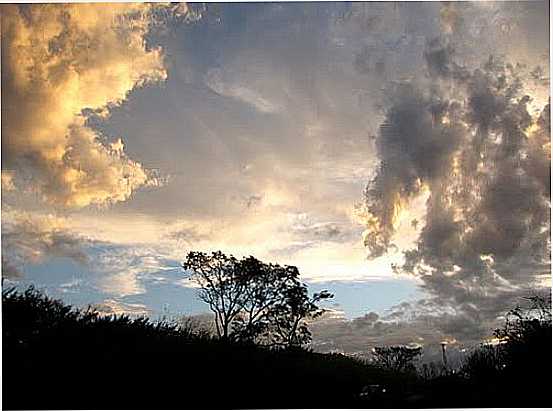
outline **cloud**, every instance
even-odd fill
[[[445,335],[434,322],[440,321],[439,317],[418,318],[414,321],[401,321],[394,317],[393,313],[382,315],[372,312],[351,320],[334,316],[323,315],[320,319],[314,321],[310,326],[313,336],[313,341],[312,345],[315,350],[324,352],[337,351],[356,354],[369,358],[372,347],[387,345],[397,345],[420,344],[427,350],[434,351],[439,345],[440,341],[444,339]]]
[[[6,171],[2,170],[1,175],[1,185],[2,191],[7,192],[16,190],[15,189],[15,187],[13,179],[14,179],[14,173],[10,171],[6,170]]]
[[[167,26],[168,35],[151,42],[163,46],[169,74],[165,87],[135,90],[123,106],[113,107],[108,118],[94,117],[94,128],[114,138],[120,135],[134,136],[128,148],[146,164],[155,164],[173,176],[170,182],[158,190],[137,192],[132,201],[122,202],[102,213],[102,222],[94,222],[98,215],[85,209],[91,230],[107,228],[103,239],[124,237],[126,243],[143,241],[146,236],[152,242],[171,240],[181,248],[221,249],[238,254],[252,254],[270,261],[279,261],[281,256],[290,264],[294,250],[285,247],[296,245],[305,251],[317,247],[319,267],[308,269],[320,271],[325,250],[337,242],[347,249],[348,237],[357,247],[364,227],[350,218],[355,200],[359,201],[365,179],[373,165],[366,161],[372,154],[363,117],[372,107],[358,98],[359,86],[366,94],[370,88],[349,65],[350,50],[320,42],[329,16],[320,14],[315,7],[298,5],[282,8],[267,4],[243,13],[227,6],[208,9],[196,26]],[[304,226],[292,227],[294,215],[309,214],[311,220]],[[331,271],[347,272],[348,258],[333,264]],[[295,13],[301,10],[312,23],[308,28]],[[360,251],[353,258],[363,265],[365,256]],[[291,23],[298,26],[301,35],[287,28]],[[172,225],[175,220],[186,221],[181,229]],[[267,25],[267,19],[284,23]],[[272,38],[275,50],[266,48]],[[200,33],[210,32],[211,40]]]
[[[210,69],[207,74],[205,80],[206,85],[215,92],[222,95],[234,98],[253,107],[261,113],[274,113],[280,110],[278,106],[262,96],[259,92],[243,84],[228,82],[224,80],[220,69]]]
[[[92,308],[98,312],[103,316],[118,315],[144,316],[148,316],[152,312],[143,304],[139,304],[125,303],[117,300],[111,299],[106,299],[101,303],[93,305]]]
[[[337,351],[356,355],[367,359],[371,359],[371,349],[377,346],[402,345],[420,346],[423,350],[422,361],[426,363],[433,362],[441,365],[441,342],[448,341],[448,361],[451,366],[456,366],[462,358],[465,351],[480,344],[483,337],[491,337],[494,324],[487,322],[476,323],[465,314],[444,310],[431,299],[411,302],[404,302],[381,314],[370,312],[362,316],[350,320],[333,316],[324,315],[312,323],[310,327],[313,335],[312,347],[317,351],[326,352]]]
[[[483,324],[493,320],[521,295],[527,294],[532,287],[538,288],[539,278],[550,273],[550,188],[550,149],[549,104],[543,106],[540,116],[531,116],[529,104],[532,98],[525,87],[531,77],[526,67],[491,57],[478,68],[469,68],[455,61],[454,49],[447,38],[429,42],[425,55],[428,78],[393,86],[388,91],[389,105],[376,142],[381,164],[366,191],[368,216],[365,243],[372,256],[379,256],[391,249],[399,212],[424,188],[429,191],[424,224],[421,228],[415,248],[405,250],[405,263],[397,270],[420,277],[424,288],[439,299],[434,306],[449,306],[458,311],[457,315],[437,325],[444,331],[456,329],[451,324],[461,321],[474,331],[470,339],[484,332]]]
[[[16,266],[8,259],[3,255],[2,257],[1,268],[2,273],[1,274],[3,279],[9,279],[11,280],[20,278],[24,275],[23,274],[17,266]]]
[[[375,176],[369,184],[366,193],[368,218],[365,242],[372,256],[378,257],[387,251],[397,223],[400,210],[412,199],[447,172],[455,151],[459,145],[464,128],[460,122],[453,123],[456,107],[440,101],[434,96],[426,94],[411,84],[399,84],[391,87],[388,93],[391,106],[387,112],[385,121],[380,127],[379,136],[376,142],[377,150],[381,161]],[[448,124],[443,123],[443,118],[448,118]]]
[[[61,284],[60,287],[64,292],[78,289],[84,284],[111,296],[121,297],[140,294],[146,292],[146,283],[163,282],[168,281],[163,272],[167,270],[180,269],[178,261],[174,261],[175,250],[160,244],[150,246],[137,244],[125,245],[94,237],[92,232],[86,233],[75,229],[74,220],[52,215],[18,211],[5,206],[2,215],[2,271],[5,278],[23,279],[26,266],[42,264],[57,258],[69,259],[81,266],[87,276],[82,285],[79,281]],[[51,273],[51,277],[55,278],[56,273]]]
[[[170,239],[176,240],[178,244],[184,243],[188,247],[197,247],[200,243],[204,243],[213,237],[214,234],[212,229],[206,229],[205,225],[204,227],[195,224],[187,223],[180,223],[178,228],[173,228],[167,237]]]
[[[294,237],[298,240],[312,242],[336,242],[338,243],[353,242],[359,239],[359,227],[352,227],[351,222],[316,222],[310,221],[309,215],[300,214],[296,222],[289,228],[292,235]]]
[[[39,197],[65,210],[69,206],[117,203],[108,209],[91,207],[72,213],[67,229],[106,243],[106,248],[122,247],[99,270],[118,295],[142,291],[146,277],[157,275],[153,267],[144,278],[138,266],[155,266],[143,258],[121,259],[132,266],[130,274],[116,262],[122,248],[139,245],[144,256],[167,255],[179,262],[186,248],[217,249],[298,266],[306,279],[346,281],[391,276],[390,262],[421,277],[420,282],[443,299],[435,305],[462,302],[467,313],[478,295],[498,295],[486,311],[488,316],[506,291],[547,275],[542,259],[548,230],[536,229],[541,217],[532,198],[550,193],[548,109],[539,115],[548,99],[548,68],[547,3],[428,3],[343,3],[240,6],[228,5],[157,6],[139,5],[2,6],[2,91],[10,105],[3,104],[3,183],[11,200],[29,187],[25,206],[36,209]],[[364,227],[351,214],[371,174],[370,223],[365,237],[373,255],[383,254],[369,263],[360,237]],[[526,76],[520,67],[503,64],[506,86],[502,86],[500,63],[480,60],[491,52],[529,63]],[[172,180],[155,190],[138,189],[158,182],[149,167],[170,173]],[[160,6],[198,24],[163,24],[168,18]],[[512,222],[505,215],[505,202],[516,204]],[[524,90],[512,89],[517,75],[524,81]],[[470,248],[488,248],[494,255],[481,255]],[[534,98],[514,104],[526,90]],[[404,265],[397,250],[410,250]],[[384,82],[397,81],[386,88],[383,99],[379,95]],[[481,167],[476,151],[487,156]],[[427,42],[441,31],[441,40]],[[167,77],[162,87],[151,86]],[[38,53],[31,53],[31,39]],[[303,223],[296,217],[310,215]]]
[[[59,206],[82,207],[92,204],[101,205],[124,201],[140,186],[156,185],[156,181],[140,163],[132,160],[124,153],[121,140],[110,143],[87,126],[87,113],[94,112],[104,116],[108,114],[111,107],[122,103],[133,88],[165,79],[166,75],[160,48],[146,49],[145,38],[150,21],[151,6],[146,4],[125,4],[109,5],[87,4],[51,5],[2,5],[2,74],[3,98],[6,103],[2,107],[2,135],[3,167],[8,167],[17,174],[13,181],[18,186],[38,193],[45,202]],[[31,187],[24,187],[23,182],[31,183]]]
[[[123,297],[131,295],[143,294],[146,290],[141,278],[149,272],[159,271],[159,265],[155,261],[151,261],[150,255],[146,253],[142,250],[117,247],[105,248],[102,253],[98,256],[98,270],[102,275],[98,276],[96,283],[97,288],[105,293],[119,297]]]
[[[432,297],[413,301],[405,301],[379,314],[371,312],[351,320],[335,316],[332,312],[325,314],[311,324],[310,328],[313,334],[313,349],[323,352],[336,351],[358,355],[367,358],[371,357],[371,349],[376,346],[397,345],[415,345],[423,347],[422,361],[426,363],[433,362],[441,365],[442,343],[446,341],[448,362],[453,367],[459,365],[465,354],[493,337],[493,331],[501,325],[501,321],[497,322],[494,316],[499,312],[497,302],[484,301],[481,306],[473,306],[472,310],[459,309],[443,306],[439,297]],[[499,313],[503,315],[516,304],[523,308],[528,307],[528,301],[518,295],[507,296],[507,303],[500,306],[505,309]],[[550,292],[546,290],[544,295]]]
[[[154,247],[125,246],[113,244],[105,244],[96,257],[97,265],[95,269],[97,275],[95,282],[97,288],[106,294],[121,297],[146,293],[146,283],[166,282],[167,278],[163,275],[164,271],[180,270],[180,264],[171,260],[167,257],[166,250],[161,247]]]
[[[79,292],[80,289],[84,282],[83,279],[77,277],[73,277],[68,281],[60,284],[59,286],[59,290],[63,293],[70,293]]]
[[[4,209],[2,215],[2,259],[3,273],[7,276],[17,275],[23,266],[27,264],[38,264],[52,257],[61,257],[68,258],[85,266],[89,260],[84,248],[88,240],[68,229],[66,220],[52,215],[33,214]]]
[[[146,290],[139,278],[141,271],[140,269],[136,269],[136,267],[130,268],[125,267],[125,269],[120,271],[116,268],[110,268],[109,273],[97,280],[97,288],[106,294],[121,297],[143,294]]]

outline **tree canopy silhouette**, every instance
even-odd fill
[[[191,273],[191,277],[200,288],[199,298],[208,304],[215,315],[216,331],[220,338],[254,342],[259,344],[275,346],[299,346],[311,342],[311,334],[305,321],[319,316],[325,311],[316,304],[334,296],[326,290],[309,296],[306,285],[299,281],[298,267],[264,263],[252,256],[238,259],[231,255],[226,255],[219,250],[210,254],[202,252],[189,252],[183,265],[183,269]]]
[[[374,347],[372,351],[373,357],[373,364],[383,368],[398,372],[415,372],[415,367],[414,362],[422,353],[422,348],[420,347],[413,348],[406,346],[383,346],[381,347]]]
[[[467,358],[463,367],[463,372],[471,378],[480,379],[493,375],[505,374],[514,376],[521,375],[526,375],[526,381],[530,380],[529,376],[536,375],[536,370],[543,364],[551,365],[551,343],[552,339],[551,328],[551,295],[543,296],[535,295],[523,299],[526,303],[524,307],[517,306],[506,313],[504,326],[493,331],[498,345],[479,347]],[[549,379],[551,381],[550,369],[548,369]]]

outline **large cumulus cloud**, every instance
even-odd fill
[[[543,287],[543,279],[549,277],[550,247],[550,105],[542,104],[540,114],[535,114],[535,77],[530,74],[538,69],[490,55],[477,68],[467,65],[455,55],[455,37],[445,35],[428,43],[424,55],[427,65],[426,77],[395,85],[387,90],[388,106],[376,143],[381,164],[366,190],[368,220],[365,243],[372,257],[380,255],[391,249],[398,213],[423,191],[429,193],[424,221],[415,247],[405,251],[405,262],[398,270],[419,276],[425,288],[435,297],[434,307],[446,305],[454,307],[456,314],[467,317],[474,330],[492,319],[517,302],[518,297]],[[446,22],[454,31],[453,15],[446,9]]]
[[[59,206],[81,207],[93,204],[100,205],[124,201],[139,187],[156,184],[157,180],[143,166],[126,155],[121,140],[108,141],[87,126],[87,116],[93,112],[107,116],[110,107],[120,104],[134,87],[166,78],[161,49],[147,49],[145,42],[145,36],[152,21],[154,7],[146,4],[122,4],[106,5],[80,4],[52,5],[2,5],[2,138],[3,180],[14,184],[37,194],[47,203]]]

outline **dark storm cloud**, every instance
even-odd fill
[[[387,112],[384,123],[380,127],[379,136],[375,142],[381,162],[376,175],[368,186],[366,193],[368,212],[378,220],[369,223],[369,233],[365,238],[365,242],[372,255],[376,257],[386,252],[389,247],[398,206],[420,192],[424,184],[431,185],[449,171],[452,156],[459,145],[465,128],[457,119],[457,104],[448,101],[433,93],[424,93],[414,85],[401,83],[391,87],[388,96],[391,107]],[[446,125],[441,122],[446,117],[450,120]]]
[[[444,44],[438,36],[428,42],[424,55],[425,61],[427,65],[430,76],[433,77],[439,76],[444,77],[448,76],[452,70],[451,65],[453,64],[452,60],[453,48],[450,44]]]
[[[444,316],[436,326],[446,334],[466,339],[482,337],[486,331],[484,325],[493,322],[497,316],[533,287],[539,289],[539,280],[549,273],[550,249],[549,191],[546,187],[550,180],[550,129],[546,121],[549,117],[549,105],[544,106],[540,118],[533,118],[528,110],[532,98],[525,93],[525,85],[532,76],[525,66],[491,57],[478,68],[472,69],[455,62],[455,51],[447,37],[429,42],[425,53],[428,79],[399,86],[389,92],[389,107],[376,142],[381,165],[367,189],[368,231],[365,242],[372,256],[378,256],[390,248],[398,210],[406,205],[424,186],[430,192],[425,219],[415,249],[405,251],[405,263],[400,270],[420,277],[424,287],[443,305],[455,308],[455,314]]]

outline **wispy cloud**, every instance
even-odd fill
[[[245,85],[239,84],[227,84],[222,80],[220,72],[217,70],[211,70],[206,77],[206,84],[215,92],[222,95],[234,98],[253,107],[261,113],[275,113],[280,110],[279,106],[273,103],[269,100],[265,98],[257,91]]]
[[[132,303],[126,303],[116,300],[112,299],[108,299],[99,304],[95,304],[92,308],[94,309],[102,315],[106,316],[113,315],[122,315],[143,316],[147,316],[152,312],[144,304]]]
[[[5,207],[2,214],[2,233],[3,275],[11,276],[20,271],[25,264],[38,264],[50,258],[57,257],[63,257],[71,259],[80,264],[87,264],[89,260],[84,248],[90,240],[83,237],[68,228],[66,219],[61,218],[51,215],[21,212]]]

